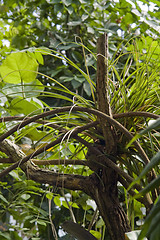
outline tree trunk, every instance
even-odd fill
[[[124,240],[125,238],[125,232],[131,231],[126,214],[125,213],[119,202],[118,195],[118,189],[117,185],[118,179],[118,174],[112,169],[106,166],[102,167],[104,168],[100,168],[95,171],[96,173],[93,174],[91,183],[87,186],[87,190],[86,193],[92,197],[95,201],[97,205],[99,211],[104,221],[109,234],[111,240]],[[93,160],[93,155],[89,155],[89,152],[87,158],[87,160],[91,162],[92,160],[97,163],[100,158],[100,155],[99,157],[94,155],[94,159]],[[92,169],[92,165],[90,162],[89,164]]]
[[[130,227],[128,223],[127,217],[123,209],[120,205],[118,197],[118,186],[117,188],[118,177],[117,173],[112,169],[108,167],[104,165],[97,167],[95,176],[96,180],[96,185],[94,182],[94,188],[90,189],[88,194],[95,200],[101,215],[106,225],[108,232],[110,236],[111,240],[125,240],[125,232],[130,231]],[[110,106],[108,92],[109,87],[108,78],[108,39],[106,34],[105,34],[99,38],[97,44],[97,92],[97,97],[98,109],[112,117],[111,107]],[[113,126],[112,126],[107,122],[99,118],[99,126],[98,130],[103,134],[105,143],[103,146],[97,145],[97,147],[102,153],[104,155],[106,154],[108,158],[113,159],[109,157],[113,155],[116,160],[117,148],[116,133]],[[93,162],[93,155],[88,152],[88,159],[90,163]],[[94,163],[96,160],[97,164],[100,160],[100,156],[94,156]]]
[[[107,191],[109,192],[99,189],[97,189],[97,196],[95,200],[97,204],[98,208],[103,219],[107,228],[111,240],[124,240],[125,238],[125,232],[131,231],[130,226],[129,228],[128,221],[126,215],[123,210],[118,201],[115,201],[118,199],[111,196],[111,190]]]

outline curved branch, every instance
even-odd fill
[[[71,109],[70,105],[69,107],[65,107],[59,108],[40,114],[30,118],[30,119],[25,120],[21,123],[17,125],[7,132],[0,136],[0,141],[2,141],[9,136],[19,129],[20,129],[25,126],[32,122],[33,122],[41,118],[55,114],[64,112],[69,111],[70,111]],[[106,114],[94,109],[81,107],[76,106],[71,110],[73,111],[81,111],[85,112],[90,113],[103,118],[108,121],[116,127],[127,136],[127,137],[130,141],[133,137],[131,133],[122,125],[114,119],[107,115]],[[53,142],[49,144],[47,144],[47,147],[41,148],[35,151],[33,154],[29,155],[21,160],[20,162],[16,163],[3,171],[0,174],[1,177],[8,173],[12,170],[16,168],[20,164],[22,164],[26,162],[31,158],[33,158],[33,156],[36,156],[46,150],[54,146],[59,143],[62,139],[62,137],[60,137]],[[146,164],[150,161],[149,160],[146,154],[143,149],[137,141],[135,141],[134,144],[136,148],[140,154],[142,158]],[[73,133],[74,132],[70,133],[73,134]],[[74,133],[75,135],[75,130]]]
[[[73,190],[80,190],[87,191],[87,184],[91,184],[92,180],[91,177],[84,176],[71,174],[62,174],[50,170],[42,169],[35,165],[32,161],[29,161],[20,166],[25,173],[28,178],[40,183],[45,183],[59,187],[64,187]],[[17,145],[10,141],[11,140],[5,139],[1,144],[0,149],[4,152],[8,154],[14,161],[20,160],[20,161],[17,162],[20,163],[20,162],[22,158],[24,159],[27,157],[23,158],[26,155],[19,149]]]
[[[104,160],[106,162],[107,166],[112,168],[113,169],[121,175],[129,182],[131,183],[133,180],[130,176],[121,169],[114,163],[100,152],[97,148],[93,147],[92,144],[89,143],[77,135],[78,132],[82,131],[87,127],[85,126],[81,126],[83,127],[78,127],[72,132],[70,137],[74,137],[80,142],[86,146],[94,153],[98,156],[100,161],[99,164],[104,164]],[[36,151],[20,160],[4,170],[0,173],[0,177],[2,177],[4,176],[17,167],[20,166],[25,163],[29,160],[48,149],[60,143],[64,136],[64,135],[58,138],[54,141],[41,148],[36,150]],[[94,122],[88,124],[90,127],[94,125]],[[136,187],[140,190],[139,186],[135,185],[135,187]]]
[[[100,151],[95,147],[91,145],[91,144],[80,137],[79,136],[75,136],[76,139],[83,144],[89,149],[93,152],[92,153],[98,156],[98,164],[103,166],[104,168],[105,164],[104,166],[105,162],[107,166],[115,170],[118,174],[122,176],[130,183],[134,180],[132,177],[131,177],[125,172],[120,168],[112,161],[108,158]],[[137,188],[139,190],[141,189],[140,185],[137,184],[136,187],[134,184],[135,188]]]
[[[1,171],[0,176],[1,177],[5,176],[7,174],[14,169],[21,165],[25,163],[29,160],[38,155],[42,153],[50,148],[51,148],[59,143],[63,140],[69,135],[66,134],[64,134],[62,135],[52,142],[48,144],[45,144],[47,145],[36,150],[32,153],[30,155],[26,156],[7,168],[5,170]],[[74,136],[81,132],[90,127],[93,127],[95,124],[95,122],[92,122],[85,125],[86,126],[77,127],[70,132],[70,137]],[[0,148],[3,152],[3,140],[0,144]],[[65,130],[65,133],[67,132],[63,127],[63,130]],[[4,151],[5,153],[5,148]],[[10,156],[12,156],[11,154]]]
[[[134,117],[139,116],[144,117],[148,118],[147,117],[151,118],[156,119],[160,118],[160,116],[156,114],[142,111],[143,112],[127,112],[123,113],[113,114],[113,118],[116,119],[123,118]],[[31,117],[27,117],[11,116],[6,116],[8,117],[4,117],[0,118],[0,123],[3,122],[16,120],[17,121],[28,120],[33,118]],[[41,123],[39,124],[47,125],[53,128],[57,129],[61,129],[61,127],[57,124],[55,124],[51,122],[44,120],[37,120],[33,121],[30,122],[32,122]],[[98,121],[95,121],[95,125],[98,124]]]
[[[2,141],[9,136],[19,129],[20,129],[25,126],[32,122],[33,122],[41,118],[55,114],[64,112],[72,110],[73,112],[76,111],[81,111],[93,114],[106,120],[111,124],[112,124],[122,132],[126,135],[126,136],[130,141],[133,137],[133,135],[122,125],[117,121],[111,117],[106,114],[95,109],[88,108],[75,106],[74,108],[70,107],[63,107],[59,108],[46,112],[43,113],[30,118],[30,119],[25,120],[21,123],[17,125],[7,132],[0,136],[0,141]],[[143,149],[137,141],[134,141],[134,144],[137,150],[140,154],[142,158],[146,164],[149,163],[149,160],[146,154]]]
[[[0,172],[0,177],[2,177],[6,175],[11,171],[27,162],[27,161],[31,159],[35,156],[36,156],[45,151],[61,142],[61,141],[63,137],[64,136],[62,136],[58,138],[54,141],[41,148],[36,150],[36,151],[29,155],[22,158],[18,161],[16,162],[12,165]],[[0,150],[5,152],[2,147],[3,147],[4,142],[6,139],[1,142],[3,143],[0,143]]]
[[[151,118],[156,119],[160,118],[160,116],[156,114],[148,112],[143,112],[145,111],[139,112],[140,111],[136,111],[134,112],[127,112],[123,113],[113,114],[113,118],[115,119],[122,118],[126,117],[126,118],[130,117],[134,117],[139,116],[144,117],[148,118],[147,117]],[[19,121],[27,119],[31,119],[31,117],[26,117],[12,116],[8,116],[6,117],[1,117],[0,119],[0,123],[3,122],[17,120],[15,121]],[[49,124],[53,124],[54,127],[60,127],[56,124],[54,124],[48,121],[40,120],[39,120],[35,121],[35,122],[43,124],[45,124],[46,121],[47,125],[49,122]]]
[[[84,228],[82,227],[78,224],[70,221],[67,221],[62,224],[62,228],[68,233],[75,237],[77,238],[75,239],[82,240],[97,240],[97,238],[96,238],[88,231]]]
[[[96,155],[99,156],[99,160],[98,164],[104,166],[104,162],[105,162],[107,166],[115,170],[118,174],[122,176],[130,183],[133,181],[133,178],[131,177],[121,169],[113,162],[103,154],[96,148],[92,146],[93,145],[89,143],[80,137],[76,135],[75,136],[73,135],[74,131],[72,134],[75,139],[76,139],[84,145],[89,149]],[[0,177],[2,177],[4,176],[17,167],[20,166],[29,160],[33,160],[31,159],[35,156],[39,154],[61,142],[63,136],[60,137],[51,143],[37,150],[31,154],[25,157],[4,170],[0,173]],[[38,161],[34,160],[33,161],[36,165],[36,162],[46,163],[52,161],[45,161],[47,160],[42,161]],[[136,187],[138,190],[142,190],[141,189],[139,185],[135,185],[135,189]],[[84,160],[83,163],[87,164],[86,160],[85,162]],[[59,160],[57,160],[57,163],[60,163]],[[56,160],[52,160],[53,161],[51,162],[55,161]],[[64,164],[64,160],[60,160],[63,161]],[[2,151],[3,149],[0,148]],[[11,153],[10,155],[12,156]],[[84,127],[83,128],[84,130]],[[82,164],[82,161],[81,162]]]
[[[147,117],[151,118],[156,119],[160,118],[160,116],[156,114],[151,113],[142,111],[143,112],[139,112],[135,111],[137,112],[127,112],[123,113],[113,114],[113,118],[118,119],[118,118],[122,118],[127,117],[125,118],[130,117],[134,117],[139,116],[147,118]]]

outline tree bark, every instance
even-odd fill
[[[91,164],[91,162],[99,162],[100,156],[96,156],[89,153],[88,154],[87,159],[89,163],[89,165],[91,169],[93,165],[94,171],[97,173],[92,176],[93,177],[94,176],[93,182],[94,188],[90,186],[87,187],[86,193],[92,197],[95,201],[99,210],[100,214],[102,217],[104,221],[109,234],[111,240],[124,240],[125,238],[125,232],[131,231],[127,217],[124,211],[119,202],[118,195],[118,189],[117,185],[118,179],[118,174],[112,169],[106,166],[104,161],[104,167],[100,167],[97,163],[97,165]]]
[[[125,232],[130,231],[130,227],[128,223],[127,217],[123,209],[120,205],[118,197],[118,189],[117,185],[118,179],[118,174],[112,169],[106,166],[105,166],[100,169],[98,169],[97,173],[99,177],[99,184],[95,187],[94,192],[92,196],[96,202],[96,203],[105,223],[111,239],[114,240],[125,240]],[[108,75],[108,39],[107,34],[103,34],[98,40],[97,45],[97,81],[96,83],[98,110],[105,113],[111,117],[112,117],[112,113],[109,100],[108,92],[109,88]],[[100,117],[99,119],[100,125],[99,129],[102,129],[103,137],[104,135],[105,145],[101,153],[108,156],[111,155],[116,157],[117,151],[116,133],[113,126],[107,121],[104,122]],[[89,160],[92,161],[92,159]]]

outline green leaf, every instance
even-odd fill
[[[0,193],[0,199],[7,204],[9,204],[9,203],[6,198],[2,195]]]
[[[160,118],[156,119],[158,120],[153,120],[154,122],[149,126],[145,129],[143,130],[135,136],[133,138],[127,145],[126,148],[130,147],[132,143],[142,136],[144,134],[148,132],[153,129],[155,129],[155,130],[160,128]]]
[[[23,82],[26,83],[34,81],[36,77],[38,69],[38,65],[37,61],[28,54],[25,52],[19,52],[15,53],[11,53],[4,61],[0,67],[0,73],[3,80],[4,81],[6,82],[15,84]]]
[[[151,240],[159,240],[160,232],[159,224],[160,220],[160,212],[156,212],[158,213],[154,216],[154,219],[152,216],[152,219],[151,224],[150,224],[148,229],[146,230],[148,230],[146,236]]]
[[[160,219],[160,215],[159,217],[156,221],[155,227],[153,228],[152,229],[150,234],[149,235],[150,238],[148,239],[153,240],[159,240],[160,234],[160,229],[159,225]]]
[[[35,55],[38,62],[43,65],[44,64],[44,60],[42,54],[40,52],[36,51],[35,50]]]
[[[72,2],[72,0],[62,0],[62,1],[65,5],[67,8]]]
[[[157,203],[154,205],[146,219],[144,224],[142,228],[142,230],[139,236],[138,240],[142,240],[147,234],[148,231],[148,234],[151,228],[152,230],[151,225],[152,223],[152,227],[154,222],[155,222],[155,217],[157,220],[157,214],[159,219],[160,209],[160,199],[158,199]],[[159,223],[158,221],[157,223]]]
[[[142,190],[137,194],[133,197],[136,198],[136,199],[142,197],[140,196],[145,196],[146,193],[155,189],[159,187],[160,185],[160,176],[159,176],[151,182]]]
[[[4,232],[0,232],[0,234],[1,240],[11,240],[11,238],[8,232],[4,233],[6,232],[2,233]]]
[[[81,24],[81,21],[72,21],[68,23],[68,26],[76,26]]]
[[[97,231],[93,230],[90,230],[90,233],[95,237],[98,239],[102,238],[101,237],[101,233]]]
[[[160,129],[160,118],[156,119],[158,120],[153,120],[154,122],[149,126],[145,129],[140,132],[139,134],[142,135],[148,132],[153,129],[158,130],[156,129]]]
[[[62,201],[62,204],[65,208],[69,209],[69,207],[67,203],[65,202],[67,201]]]
[[[151,2],[155,3],[156,5],[160,7],[160,2],[157,0],[152,0]]]
[[[102,218],[100,218],[96,223],[96,228],[102,228],[105,224]]]
[[[137,178],[130,184],[129,189],[136,183],[148,172],[154,167],[158,165],[160,162],[160,151],[154,156],[153,157],[150,161],[151,162],[147,164],[144,169],[140,174],[138,178]]]
[[[29,138],[33,140],[31,141],[38,141],[38,140],[43,138],[43,139],[47,140],[47,138],[45,138],[46,134],[46,132],[44,131],[37,130],[36,126],[35,125],[32,127],[27,127],[24,129],[22,129],[22,134],[25,134],[23,135]],[[38,146],[38,147],[39,148],[41,145]],[[26,148],[26,152],[27,154],[27,150]],[[32,149],[33,151],[35,150],[33,149]],[[29,148],[28,150],[30,151]]]
[[[22,194],[21,197],[22,199],[27,200],[32,196],[28,194]]]
[[[37,223],[40,225],[46,226],[46,222],[45,224],[44,220],[37,220]]]
[[[61,205],[61,201],[59,196],[55,196],[57,197],[54,197],[54,203],[58,206],[60,207]]]
[[[52,200],[53,196],[53,193],[51,192],[47,192],[46,197],[50,200]]]
[[[19,235],[17,231],[10,231],[10,236],[12,240],[22,240],[22,239]]]
[[[11,97],[13,98],[21,96],[22,98],[25,95],[26,98],[31,97],[35,97],[40,95],[40,93],[42,93],[44,89],[44,87],[43,85],[39,80],[35,79],[36,80],[28,84],[23,84],[23,86],[20,82],[20,84],[13,84],[7,83],[2,89],[3,93],[7,96],[5,97]]]
[[[83,85],[84,90],[88,96],[91,96],[91,90],[90,85],[86,80]]]
[[[73,208],[79,208],[79,206],[75,203],[69,202]]]
[[[142,172],[141,172],[138,179],[142,178],[142,177],[154,167],[158,165],[160,162],[160,151],[154,156],[153,156],[152,160],[151,158],[149,165],[148,163]]]
[[[35,98],[25,99],[21,98],[23,97],[19,97],[14,99],[11,101],[9,108],[8,106],[8,111],[12,114],[14,115],[20,113],[25,114],[23,115],[27,115],[31,113],[37,113],[41,110],[43,106],[36,103]],[[40,101],[39,102],[40,104]]]

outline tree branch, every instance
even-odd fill
[[[4,170],[0,173],[0,177],[2,177],[4,176],[14,169],[23,164],[27,162],[27,161],[40,154],[52,147],[56,145],[66,138],[68,135],[67,136],[66,131],[63,127],[63,130],[65,130],[65,134],[64,134],[59,137],[54,141],[48,144],[45,144],[47,145],[36,150],[32,153],[29,155],[22,158],[17,162],[16,162],[12,165]],[[81,132],[90,127],[93,127],[95,124],[95,122],[92,122],[85,125],[86,126],[77,127],[71,131],[69,131],[70,135],[69,136],[71,137],[76,135]],[[7,155],[6,149],[4,147],[5,142],[3,143],[4,139],[0,144],[0,150],[5,152]],[[10,156],[12,156],[11,153]]]
[[[97,44],[97,73],[96,86],[97,96],[98,110],[112,117],[111,109],[109,101],[108,92],[108,38],[107,34],[104,34],[98,39]],[[116,154],[117,148],[117,144],[115,138],[115,132],[109,121],[104,121],[103,117],[97,116],[99,117],[98,119],[100,123],[100,126],[102,130],[105,142],[105,147],[108,154],[113,153],[111,154]]]
[[[86,165],[86,161],[85,160],[71,159],[59,159],[47,160],[31,159],[30,159],[34,164],[39,165]],[[14,162],[13,158],[9,157],[11,158],[0,158],[0,163],[8,164],[9,163],[14,163]]]
[[[92,177],[86,177],[78,175],[68,174],[60,174],[50,170],[42,169],[32,163],[32,161],[28,161],[29,160],[31,160],[31,155],[36,154],[34,153],[25,157],[25,155],[18,147],[18,146],[11,142],[11,141],[7,139],[0,143],[0,150],[6,153],[12,161],[16,162],[14,161],[20,160],[14,164],[0,173],[0,177],[1,177],[5,176],[8,172],[15,168],[15,166],[21,166],[22,170],[25,171],[28,178],[40,183],[47,183],[51,185],[55,185],[58,187],[64,187],[73,190],[82,190],[86,192],[87,194],[88,188],[86,188],[87,184],[93,185],[92,182]],[[103,154],[95,147],[93,147],[91,143],[89,143],[80,137],[76,135],[74,136],[73,131],[72,133],[73,137],[75,137],[77,140],[89,148],[92,152],[94,154],[99,157],[98,158],[98,162],[99,166],[105,164],[109,167],[115,170],[118,174],[122,176],[126,179],[128,183],[127,184],[133,181],[133,179],[113,162]],[[51,144],[53,145],[53,141],[52,143],[48,144],[47,145],[47,146],[37,150],[36,153],[39,152],[43,151],[51,147]],[[76,134],[81,130],[83,130],[85,126],[81,127],[76,128],[75,133]],[[60,142],[63,137],[62,135],[61,137],[60,137],[54,141],[54,145],[58,142]],[[137,190],[141,190],[141,189],[140,185],[136,184],[134,186]],[[94,124],[92,123],[87,124],[91,126]],[[88,165],[87,161],[82,161],[86,162],[86,165]]]
[[[54,186],[67,188],[73,190],[81,190],[85,191],[87,188],[87,184],[91,184],[91,177],[84,176],[71,174],[62,174],[53,171],[40,168],[30,161],[22,163],[22,158],[25,159],[29,156],[25,157],[24,158],[25,154],[18,148],[18,146],[6,138],[1,144],[0,149],[7,154],[15,161],[19,160],[16,164],[18,163],[18,167],[20,165],[22,169],[26,174],[28,178],[40,183],[46,183],[50,185],[54,185]]]
[[[40,168],[37,166],[32,164],[32,168],[30,164],[27,168],[27,174],[28,178],[40,183],[47,183],[47,184],[62,188],[66,188],[72,190],[80,190],[85,191],[86,188],[88,184],[91,184],[90,177],[86,176],[77,175],[71,174],[66,174],[60,173],[45,169]]]
[[[150,118],[156,119],[160,118],[160,117],[159,115],[148,112],[147,112],[141,111],[143,112],[128,112],[115,114],[114,113],[113,118],[117,119],[120,118],[125,118],[123,117],[127,118],[130,117],[134,117],[139,116],[147,118],[147,117]]]
[[[140,111],[137,111],[133,112],[127,112],[123,113],[113,114],[113,118],[115,119],[122,118],[134,117],[139,116],[147,118],[147,117],[150,118],[156,119],[160,118],[160,116],[156,114],[148,112]],[[27,117],[11,116],[6,116],[8,117],[4,117],[0,118],[0,123],[2,122],[11,121],[15,121],[13,120],[20,121],[27,119],[31,119],[31,117]],[[35,121],[35,122],[43,124],[49,124],[49,127],[51,123],[53,128],[59,128],[59,125],[55,124],[52,123],[48,121],[42,120],[39,120]],[[98,125],[98,120],[97,123]]]
[[[25,126],[32,122],[33,122],[41,118],[55,114],[64,112],[72,110],[71,109],[71,107],[63,107],[59,108],[46,112],[43,113],[30,118],[30,119],[25,120],[21,123],[17,125],[11,129],[7,132],[0,136],[0,141],[2,141],[9,136],[19,129],[20,129]],[[122,125],[117,121],[111,117],[106,114],[95,109],[75,106],[72,109],[73,112],[77,111],[81,111],[93,114],[102,118],[106,120],[111,124],[112,124],[122,132],[124,133],[126,137],[130,140],[133,138],[133,135]],[[149,160],[146,154],[143,149],[137,141],[132,142],[134,143],[135,147],[140,154],[142,158],[146,164],[149,163]]]

